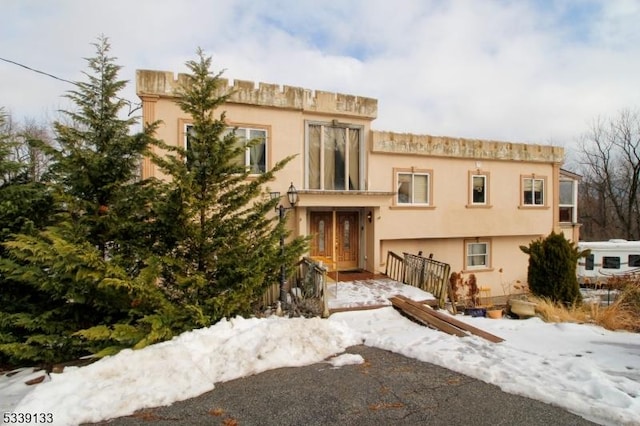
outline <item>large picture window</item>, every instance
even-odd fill
[[[361,177],[362,169],[362,127],[328,123],[311,123],[307,124],[306,147],[306,165],[308,189],[329,190],[361,190],[363,178]]]
[[[410,204],[417,205],[430,205],[430,173],[403,172],[399,172],[396,174],[397,178],[397,204],[402,205]]]

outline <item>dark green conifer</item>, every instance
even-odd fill
[[[571,242],[566,239],[562,233],[551,232],[546,238],[534,240],[527,246],[520,246],[521,251],[529,255],[528,270],[528,286],[533,295],[549,299],[566,305],[570,305],[582,302],[576,273],[578,259],[585,255]]]
[[[179,105],[193,120],[188,139],[188,148],[164,147],[175,154],[157,159],[160,168],[172,178],[167,187],[165,201],[159,222],[165,229],[160,233],[166,252],[163,284],[169,293],[183,300],[188,311],[193,313],[190,322],[194,325],[210,324],[224,316],[249,313],[252,306],[270,285],[278,282],[279,266],[293,264],[303,251],[306,240],[298,238],[287,244],[284,257],[280,253],[279,238],[284,229],[273,213],[277,200],[271,200],[264,187],[291,158],[282,159],[265,172],[248,178],[251,170],[236,161],[248,148],[259,141],[240,141],[225,121],[225,114],[219,111],[228,97],[221,85],[220,74],[211,75],[211,59],[199,51],[199,60],[186,62],[191,72],[178,101]]]
[[[0,343],[0,352],[15,362],[26,361],[53,362],[101,350],[112,345],[123,347],[130,346],[140,339],[139,333],[99,340],[83,340],[78,332],[102,325],[125,324],[136,319],[131,306],[144,271],[149,266],[144,262],[153,238],[149,222],[151,193],[146,182],[137,182],[136,176],[141,158],[147,151],[152,127],[137,135],[128,134],[135,118],[119,118],[127,102],[117,95],[126,83],[116,78],[120,68],[108,54],[111,46],[104,37],[95,43],[96,56],[88,59],[87,82],[78,82],[68,96],[78,109],[65,112],[66,120],[54,124],[58,149],[49,150],[54,162],[48,173],[48,190],[56,202],[50,213],[55,214],[52,224],[38,233],[19,233],[3,244],[9,255],[1,259],[0,272],[13,292],[30,295],[15,304],[0,324],[0,333],[13,336],[13,341]],[[145,276],[144,282],[154,281]]]

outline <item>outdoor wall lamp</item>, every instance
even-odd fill
[[[280,247],[282,259],[280,281],[280,294],[279,299],[281,304],[285,304],[287,299],[285,258],[284,230],[281,231],[280,238]],[[291,207],[286,207],[281,203],[274,208],[279,214],[279,218],[280,224],[285,220],[286,210],[294,209],[298,201],[298,192],[292,182],[287,191],[287,198]],[[280,192],[270,192],[271,201],[272,200],[280,198]]]
[[[372,221],[372,213],[370,210],[367,214],[367,218],[369,223],[373,222]]]

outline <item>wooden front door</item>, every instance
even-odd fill
[[[316,260],[323,261],[330,269],[334,269],[336,267],[330,264],[333,262],[333,212],[312,212],[311,215],[310,232],[312,236],[310,247],[310,253],[312,258]]]
[[[336,226],[336,257],[339,270],[350,270],[358,268],[359,240],[359,224],[357,212],[336,212],[337,221]]]
[[[310,246],[310,253],[312,258],[324,262],[332,270],[350,270],[357,269],[359,265],[359,212],[348,212],[336,211],[334,212],[311,212],[310,219],[310,231],[312,238]]]

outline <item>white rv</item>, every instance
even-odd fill
[[[579,258],[577,272],[578,280],[581,285],[592,285],[596,286],[606,283],[609,277],[640,272],[640,241],[629,241],[621,239],[611,239],[613,240],[598,242],[579,242],[577,246],[580,251],[588,249],[591,251],[587,257]]]

